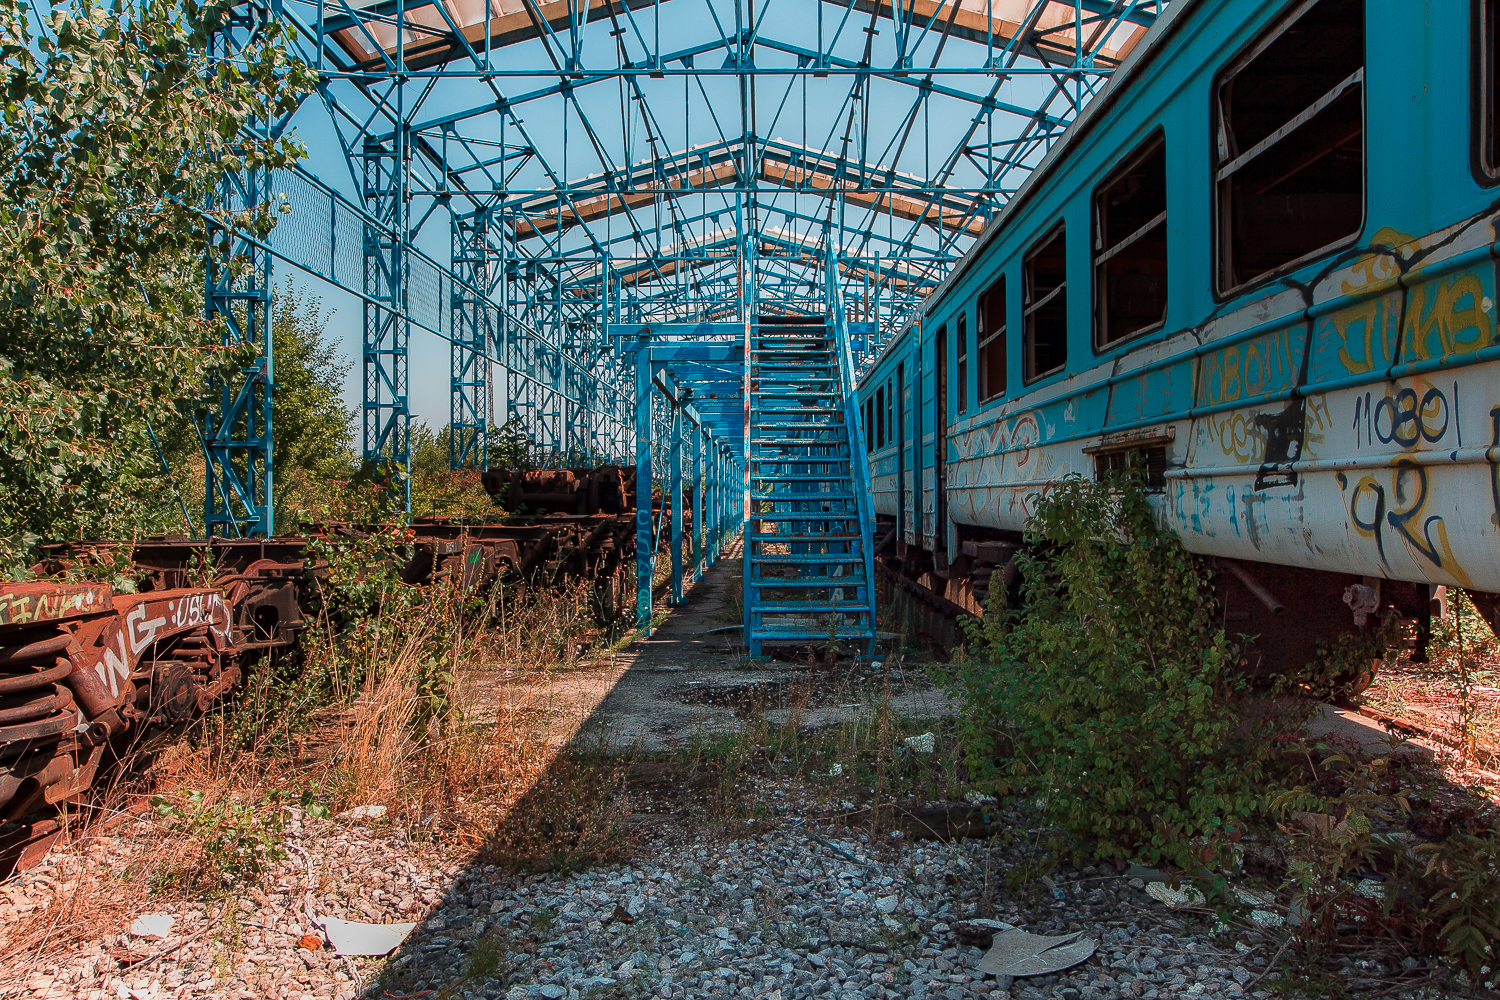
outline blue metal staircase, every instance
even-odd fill
[[[749,356],[750,402],[749,447],[750,508],[745,537],[745,637],[751,656],[761,656],[763,644],[853,640],[872,652],[876,631],[873,577],[873,514],[868,473],[842,307],[835,307],[830,321],[767,317],[752,327]]]

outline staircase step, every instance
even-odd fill
[[[864,585],[862,574],[852,574],[841,577],[820,576],[786,581],[766,578],[751,581],[746,585],[758,590],[765,589],[775,590],[840,589],[848,590],[863,589]],[[812,600],[803,596],[803,600]]]
[[[864,558],[861,553],[835,554],[822,553],[818,554],[752,554],[752,576],[754,563],[771,564],[798,564],[802,563],[825,564],[847,564],[862,563]]]
[[[858,533],[813,533],[785,534],[753,532],[749,535],[751,542],[779,542],[792,543],[845,542],[857,540],[861,537]]]
[[[861,510],[869,512],[853,479],[858,463],[849,423],[853,386],[844,384],[841,337],[833,327],[761,322],[752,333],[749,346],[751,405],[749,441],[751,511],[748,515],[745,593],[747,640],[754,656],[760,653],[761,643],[837,638],[873,641],[875,622],[873,582],[866,574],[871,525],[862,524]],[[857,600],[829,602],[829,594],[859,595]],[[771,552],[783,548],[815,551]]]

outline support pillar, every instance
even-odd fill
[[[382,225],[365,225],[365,253],[363,321],[363,456],[366,462],[401,467],[403,507],[410,510],[410,470],[408,380],[410,329],[407,304],[409,279],[408,244],[409,206],[407,196],[407,135],[403,124],[388,144],[368,138],[363,149],[363,195],[368,213]]]
[[[693,552],[692,558],[694,569],[692,579],[696,581],[701,579],[706,571],[704,540],[704,493],[705,479],[703,463],[707,437],[707,431],[701,427],[694,427],[694,447],[692,500]]]
[[[213,229],[206,260],[205,308],[209,318],[221,318],[225,346],[254,343],[258,355],[240,374],[240,384],[220,382],[218,411],[207,415],[201,432],[205,450],[205,534],[209,537],[269,536],[274,534],[272,428],[274,369],[272,318],[271,254],[239,237],[231,229]],[[233,213],[264,211],[269,204],[268,175],[263,169],[227,174],[218,191],[217,208]]]
[[[638,343],[636,363],[636,516],[637,625],[649,636],[652,622],[652,588],[656,550],[652,519],[652,388],[649,337],[640,337]]]
[[[681,405],[673,403],[671,407],[672,420],[669,459],[669,481],[671,512],[670,552],[671,566],[671,604],[676,606],[684,602],[682,545],[683,537],[683,512],[682,439],[683,411]]]
[[[492,222],[490,209],[480,209],[467,217],[454,215],[451,220],[453,265],[459,280],[452,287],[452,340],[450,344],[450,468],[488,468],[489,390],[488,348],[494,337],[495,311],[490,304],[499,267],[498,252],[490,244]]]

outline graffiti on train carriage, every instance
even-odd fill
[[[1415,385],[1387,386],[1385,394],[1377,398],[1369,391],[1355,398],[1352,428],[1355,433],[1355,448],[1393,443],[1404,449],[1415,449],[1422,443],[1439,444],[1453,429],[1458,447],[1462,447],[1462,427],[1459,417],[1459,382],[1451,383],[1451,395],[1441,387],[1415,379]]]
[[[1408,549],[1467,586],[1468,577],[1454,553],[1443,514],[1430,512],[1429,503],[1435,496],[1430,484],[1428,468],[1408,459],[1399,459],[1391,469],[1367,473],[1352,482],[1345,472],[1337,472],[1336,479],[1346,496],[1350,523],[1360,536],[1374,541],[1382,563],[1389,566],[1390,561],[1386,546],[1387,529],[1393,532]]]
[[[1405,311],[1406,320],[1402,333],[1401,357],[1404,362],[1446,358],[1473,353],[1494,344],[1494,266],[1485,264],[1418,284],[1408,290]]]
[[[1293,331],[1300,333],[1302,328],[1298,325],[1277,330],[1245,343],[1236,344],[1208,354],[1203,358],[1199,406],[1213,406],[1245,399],[1255,399],[1286,389],[1296,384],[1301,363],[1301,346],[1293,342]]]

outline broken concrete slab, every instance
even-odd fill
[[[1360,714],[1356,711],[1320,703],[1317,714],[1306,726],[1307,736],[1337,748],[1351,751],[1362,757],[1371,758],[1399,754],[1424,763],[1433,761],[1436,755],[1432,748],[1388,732],[1379,723]]]

